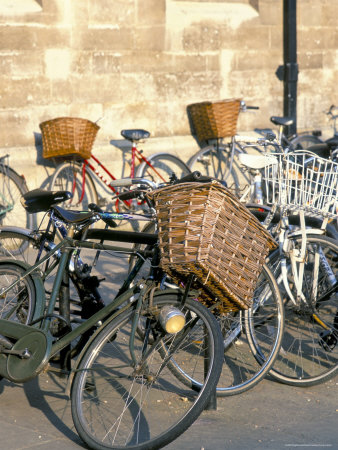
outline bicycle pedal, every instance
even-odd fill
[[[324,350],[330,352],[332,352],[337,344],[338,340],[337,337],[337,333],[331,330],[327,330],[327,331],[320,332],[319,337],[320,335],[319,343]]]

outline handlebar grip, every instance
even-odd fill
[[[140,195],[145,191],[135,189],[135,190],[128,191],[120,194],[119,193],[118,198],[123,201],[124,201],[140,197]]]
[[[195,181],[204,182],[208,182],[212,181],[212,178],[202,175],[201,172],[197,171],[195,171],[189,174],[188,174],[180,179],[175,181],[173,184],[179,184],[187,182],[197,182]]]
[[[90,203],[88,206],[89,209],[94,212],[98,213],[103,214],[104,212],[99,206],[94,203]],[[109,226],[113,228],[117,227],[117,223],[112,219],[111,218],[107,218],[101,217],[104,222]]]
[[[136,181],[133,179],[129,178],[125,178],[123,179],[119,179],[110,181],[109,185],[112,187],[128,187],[135,183]]]
[[[260,108],[257,106],[246,106],[246,109],[257,110]]]

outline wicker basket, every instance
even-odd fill
[[[266,257],[269,251],[278,245],[254,216],[224,187],[216,181],[208,183],[187,183],[170,186],[154,191],[151,195],[155,203],[157,213],[159,232],[159,244],[161,256],[161,267],[178,283],[185,282],[190,274],[196,275],[195,288],[201,289],[200,300],[208,306],[219,303],[218,309],[221,313],[249,308],[252,304],[253,294]]]
[[[39,124],[42,133],[43,153],[43,158],[68,157],[76,157],[86,159],[90,158],[93,144],[97,133],[100,127],[96,124],[86,119],[69,117],[59,117]]]
[[[240,99],[229,99],[216,102],[209,102],[207,101],[188,105],[187,109],[191,120],[194,132],[196,135],[199,142],[205,141],[218,138],[231,137],[236,134],[238,117],[240,109]]]

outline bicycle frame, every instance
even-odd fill
[[[15,286],[25,277],[31,274],[36,274],[36,270],[57,252],[61,250],[61,256],[58,267],[52,290],[52,294],[47,303],[45,298],[39,298],[46,306],[46,313],[38,317],[34,315],[31,325],[25,325],[4,319],[0,319],[0,334],[4,336],[20,340],[24,339],[35,329],[39,336],[43,335],[47,342],[46,349],[46,353],[38,366],[34,368],[33,373],[29,367],[22,367],[22,375],[19,381],[24,381],[39,373],[50,358],[66,347],[75,339],[99,323],[105,322],[106,319],[112,320],[120,314],[130,307],[131,303],[137,302],[141,304],[145,290],[145,285],[139,283],[123,292],[120,290],[118,296],[110,303],[96,313],[76,328],[54,343],[52,342],[54,339],[52,335],[48,333],[56,303],[66,271],[67,264],[69,264],[70,254],[75,249],[84,248],[100,250],[107,250],[115,252],[130,254],[136,254],[128,248],[117,246],[99,244],[88,241],[79,241],[72,238],[74,230],[71,226],[70,231],[66,237],[34,265],[28,268],[19,279],[0,292],[3,295]],[[7,369],[0,369],[0,373],[8,379],[12,379],[6,372]],[[133,342],[130,343],[131,355],[133,352]],[[124,307],[120,308],[128,299],[128,303]],[[135,315],[135,328],[138,319]],[[134,294],[140,293],[138,297]]]
[[[85,192],[85,175],[88,167],[97,178],[108,188],[115,194],[119,193],[111,183],[111,181],[117,179],[104,165],[95,155],[91,154],[91,159],[94,160],[98,167],[96,167],[87,159],[83,160],[82,171],[82,189],[80,198],[79,202],[82,202]],[[129,178],[135,178],[135,162],[136,158],[139,162],[144,162],[157,174],[163,182],[167,182],[166,181],[146,157],[143,156],[141,152],[136,145],[133,141],[131,151],[131,169],[130,173]],[[129,207],[132,203],[132,200],[123,200],[124,204]],[[76,182],[74,179],[73,188],[73,193],[74,193]],[[140,205],[143,202],[139,202]]]

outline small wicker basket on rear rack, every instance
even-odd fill
[[[217,308],[221,313],[251,308],[255,288],[268,252],[278,245],[253,215],[222,185],[216,181],[204,183],[183,183],[162,188],[150,194],[154,201],[157,213],[160,251],[161,255],[161,267],[177,283],[185,283],[190,274],[194,274],[196,281],[192,287],[200,289],[201,293],[199,299],[208,306],[218,303]]]
[[[96,124],[86,119],[71,117],[61,117],[43,122],[39,125],[42,133],[43,153],[43,158],[61,158],[65,159],[71,157],[86,159],[90,158],[93,144],[97,133],[100,127]]]

